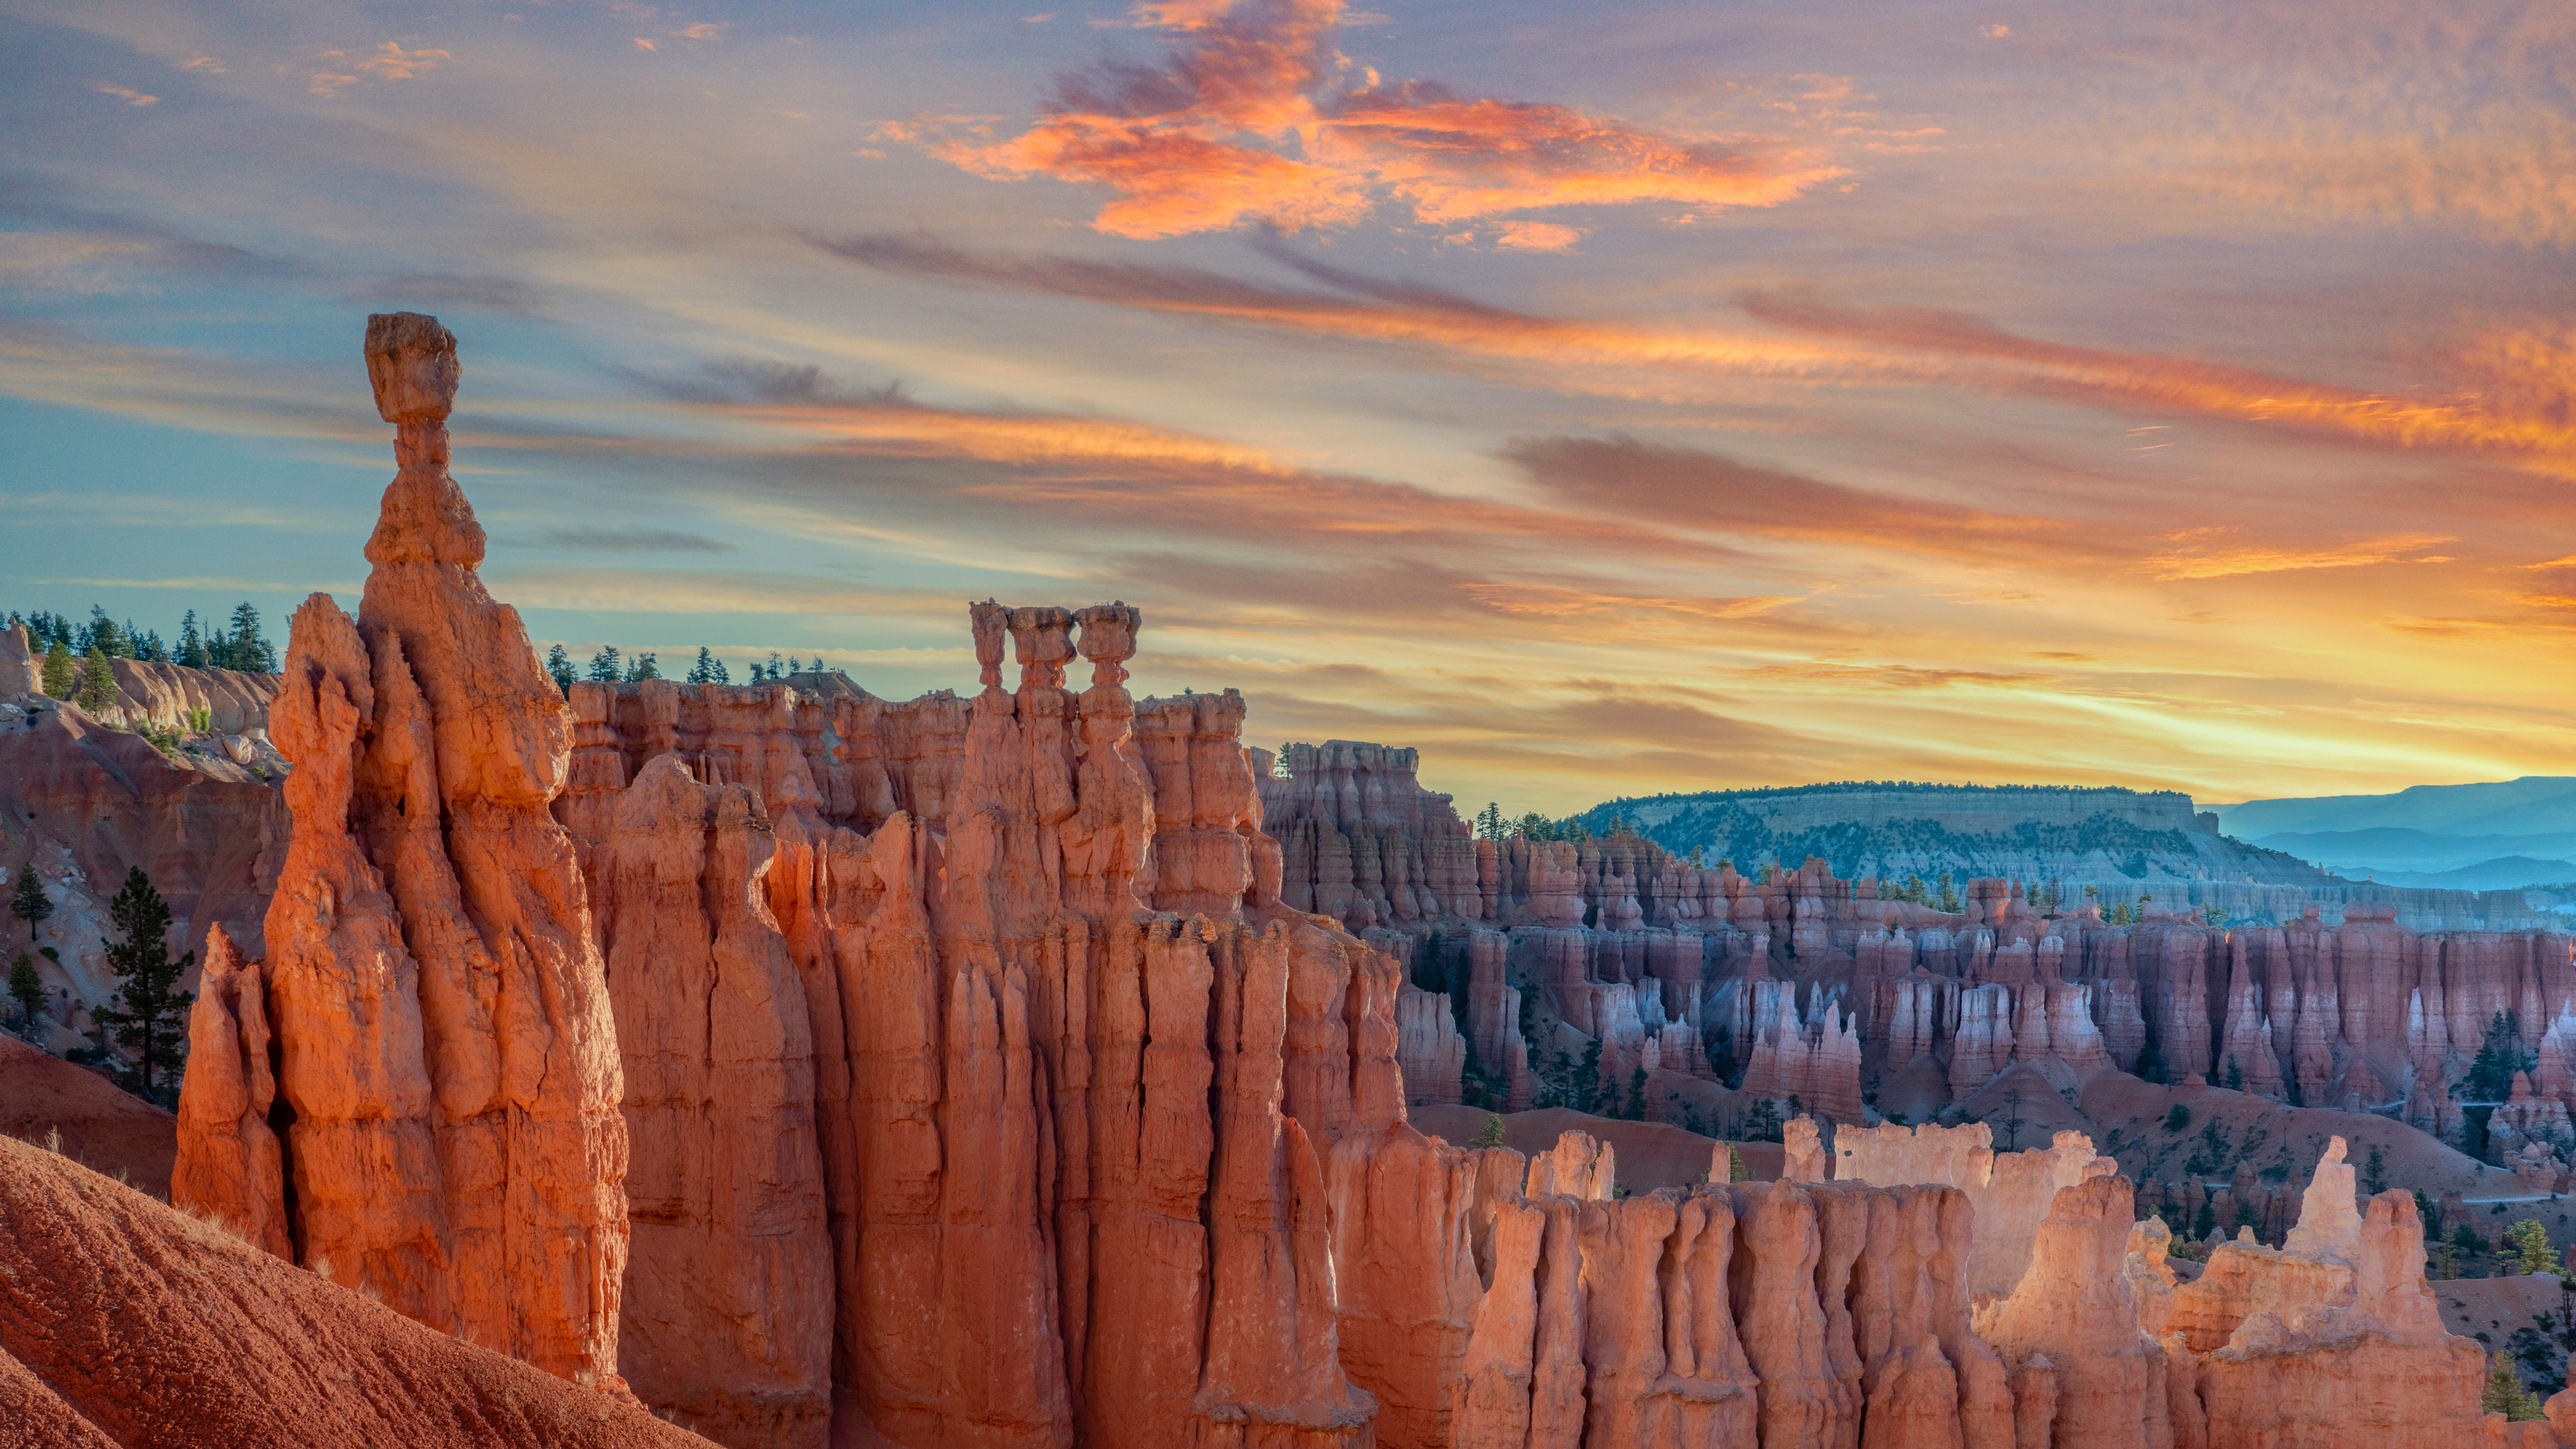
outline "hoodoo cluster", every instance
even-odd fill
[[[1476,842],[1412,782],[1410,753],[1330,745],[1281,776],[1242,742],[1234,692],[1137,701],[1123,687],[1142,619],[1134,608],[971,607],[979,688],[886,702],[838,681],[552,686],[515,615],[476,578],[483,538],[447,467],[455,343],[428,317],[373,318],[368,367],[400,450],[357,616],[318,594],[297,612],[274,719],[293,827],[258,958],[216,944],[195,1015],[177,1197],[412,1318],[614,1397],[630,1394],[727,1446],[1491,1446],[2207,1446],[2486,1443],[2477,1346],[2441,1333],[2423,1286],[2421,1228],[2403,1192],[2356,1205],[2351,1169],[2330,1152],[2291,1243],[2179,1288],[2124,1179],[2081,1138],[1999,1154],[1984,1129],[1860,1128],[1859,1071],[1874,1059],[1993,1062],[2042,1049],[2071,1067],[2137,1050],[2098,1017],[2152,973],[2218,969],[2157,935],[2050,925],[2004,894],[1942,920],[1807,873],[1764,886],[1637,848]],[[1804,1121],[1781,1182],[1732,1182],[1624,1193],[1608,1149],[1575,1135],[1544,1155],[1451,1146],[1410,1125],[1408,1077],[1478,1058],[1530,1091],[1523,994],[1618,1067],[1706,1080],[1714,1023],[1759,1071],[1848,1122],[1829,1154]],[[2238,952],[2224,963],[2294,1046],[2324,969]],[[1463,960],[1464,1013],[1410,981],[1441,925]]]

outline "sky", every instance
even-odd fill
[[[1176,0],[830,5],[0,0],[0,610],[108,611],[164,632],[248,598],[277,626],[315,589],[354,606],[391,449],[359,355],[368,312],[431,311],[460,338],[455,469],[493,539],[483,576],[543,647],[650,649],[673,676],[696,654],[818,656],[881,696],[975,686],[965,602],[1140,605],[1137,693],[1241,688],[1250,743],[1349,738],[1420,747],[1430,788],[1558,815],[1616,796],[1854,778],[2135,785],[2222,801],[2576,772],[2576,5],[2366,0],[1629,3]]]

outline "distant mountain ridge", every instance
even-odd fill
[[[2314,906],[2335,920],[2348,900],[2383,899],[2396,903],[2402,920],[2424,929],[2526,925],[2529,909],[2519,896],[2413,885],[2330,873],[2298,854],[2222,831],[2219,814],[2199,811],[2183,793],[2101,786],[1969,785],[1852,781],[1781,787],[1676,793],[1611,800],[1571,818],[1594,835],[1609,834],[1618,820],[1677,855],[1731,861],[1747,873],[1774,862],[1792,869],[1813,855],[1844,878],[1883,877],[1892,880],[1992,877],[2055,885],[2071,903],[2089,886],[2106,905],[2149,895],[2168,905],[2216,907],[2238,920],[2280,920]]]
[[[2511,781],[2415,787],[2385,795],[2258,800],[2213,807],[2225,830],[2263,846],[2293,853],[2346,877],[2412,887],[2500,890],[2576,880],[2576,777],[2528,776]]]
[[[2288,832],[2358,831],[2379,828],[2413,829],[2448,836],[2509,835],[2576,832],[2576,776],[2524,776],[2511,781],[2415,786],[2391,794],[2261,799],[2209,807],[2228,833],[2250,840]]]

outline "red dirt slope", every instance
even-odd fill
[[[0,1134],[42,1143],[52,1129],[60,1132],[62,1154],[113,1177],[123,1168],[130,1186],[167,1201],[175,1155],[176,1119],[171,1113],[121,1090],[96,1073],[57,1058],[12,1036],[0,1032]]]
[[[117,1444],[129,1449],[345,1449],[349,1446],[547,1446],[551,1449],[707,1449],[707,1441],[653,1418],[634,1401],[558,1380],[516,1360],[453,1340],[39,1147],[0,1138],[0,1447]]]

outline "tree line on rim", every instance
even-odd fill
[[[549,675],[567,695],[574,682],[629,683],[666,678],[658,664],[658,654],[648,651],[627,652],[613,645],[602,646],[585,668],[578,666],[567,646],[557,643],[550,648],[544,665]],[[747,666],[749,684],[785,680],[791,673],[826,673],[830,668],[819,654],[809,662],[770,650],[765,661],[755,661]],[[682,681],[691,684],[732,684],[731,668],[707,647],[699,647],[695,662]]]
[[[280,652],[263,634],[261,615],[247,599],[236,606],[227,625],[201,626],[195,610],[185,612],[175,643],[165,643],[158,631],[139,628],[130,618],[120,625],[94,604],[88,622],[77,622],[63,615],[41,610],[10,613],[7,623],[26,627],[33,647],[45,651],[49,661],[58,654],[68,660],[93,655],[253,673],[276,673]]]

